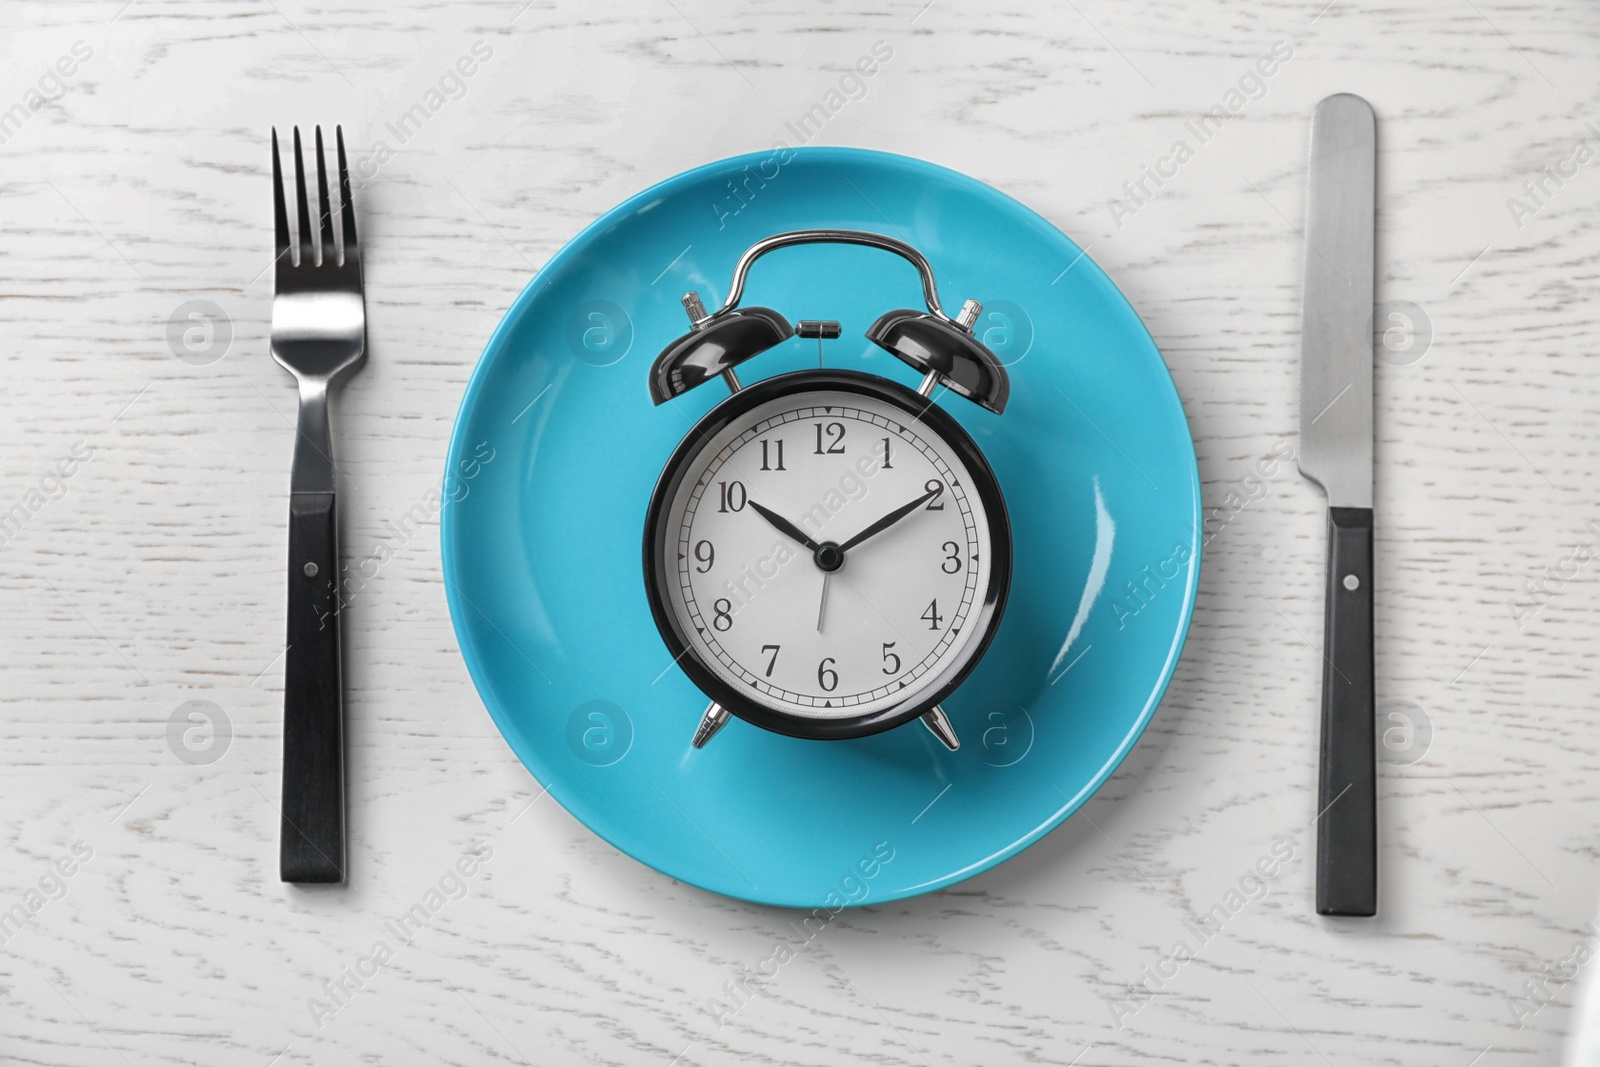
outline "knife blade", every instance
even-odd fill
[[[1372,336],[1375,202],[1375,117],[1367,101],[1343,92],[1323,99],[1314,110],[1311,133],[1303,300],[1299,466],[1302,474],[1325,489],[1329,508],[1320,773],[1318,797],[1317,912],[1324,915],[1371,916],[1377,912],[1377,868],[1373,595],[1373,364]]]

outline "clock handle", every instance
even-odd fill
[[[918,269],[928,311],[946,321],[953,322],[942,310],[938,297],[934,271],[926,257],[912,245],[894,238],[872,232],[843,229],[813,229],[791,231],[771,236],[756,243],[746,250],[737,262],[727,298],[722,306],[712,317],[732,310],[740,302],[749,268],[762,256],[777,249],[796,245],[820,243],[850,244],[876,248],[894,253],[911,263]]]

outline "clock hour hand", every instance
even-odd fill
[[[845,552],[895,524],[909,515],[941,492],[941,489],[935,489],[900,507],[881,518],[839,546],[841,552]]]
[[[800,528],[774,512],[753,500],[749,500],[749,505],[771,525],[780,532],[791,538],[814,553],[819,549],[819,545],[813,540]]]

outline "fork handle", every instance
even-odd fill
[[[287,639],[284,698],[282,824],[280,834],[280,880],[295,883],[339,883],[345,879],[344,758],[336,498],[333,492],[291,492],[290,497]]]

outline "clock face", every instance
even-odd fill
[[[713,412],[711,433],[691,435],[669,466],[653,508],[646,552],[654,551],[654,593],[668,614],[689,673],[714,678],[709,694],[742,715],[750,706],[809,721],[881,720],[924,710],[958,683],[987,643],[1009,573],[1009,538],[998,490],[977,448],[944,412],[892,382],[861,386],[842,373],[802,372],[787,389],[765,388],[781,380],[760,383]]]

